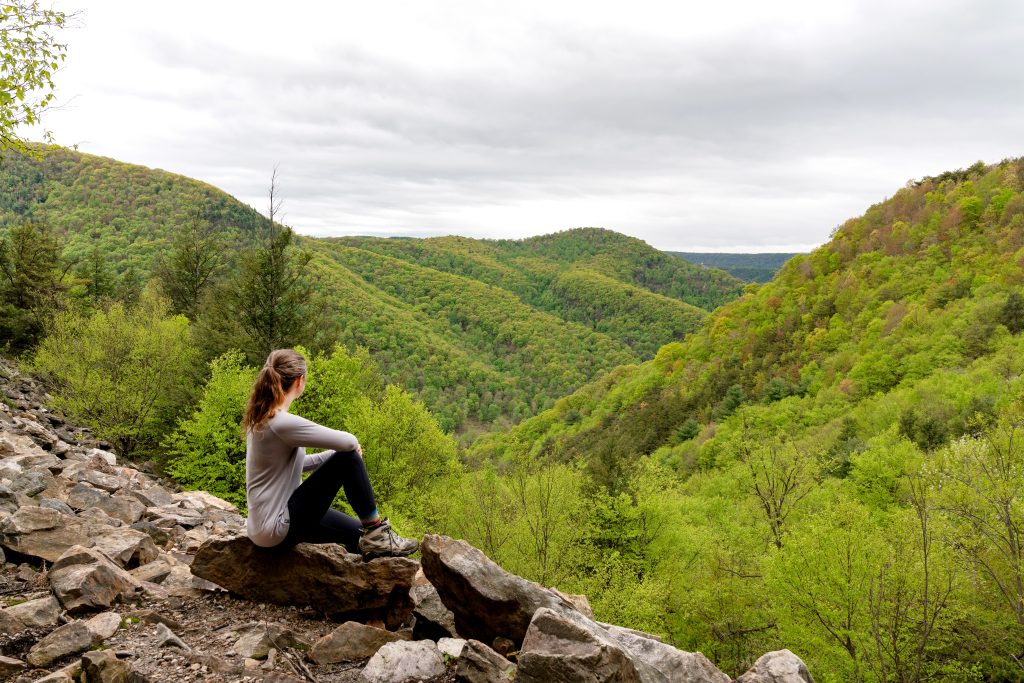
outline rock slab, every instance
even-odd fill
[[[210,538],[199,548],[190,567],[192,574],[254,601],[286,605],[311,606],[333,616],[362,616],[354,620],[364,621],[371,617],[383,619],[389,628],[397,628],[408,620],[413,608],[410,590],[419,563],[407,558],[380,558],[365,562],[360,556],[347,553],[339,546],[302,543],[286,550],[260,548],[243,535]]]

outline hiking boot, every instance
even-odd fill
[[[415,552],[420,545],[417,541],[400,537],[392,529],[388,519],[384,519],[379,526],[369,529],[364,529],[358,543],[359,550],[366,559],[371,559],[379,557],[402,557],[407,556]]]

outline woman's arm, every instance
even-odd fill
[[[359,442],[353,434],[343,431],[328,428],[296,415],[285,413],[276,416],[268,424],[277,436],[289,446],[307,446],[342,451],[361,450]],[[307,460],[316,457],[307,455]]]

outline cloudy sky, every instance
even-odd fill
[[[56,83],[63,106],[45,118],[58,141],[89,152],[193,176],[262,209],[271,171],[276,164],[286,221],[302,234],[522,237],[582,226],[602,226],[638,237],[661,249],[712,251],[801,251],[823,243],[835,226],[895,192],[909,179],[1024,153],[1024,4],[1016,0],[886,0],[662,2],[448,1],[319,3],[69,0],[56,7],[81,10],[77,27],[65,33],[69,57]]]

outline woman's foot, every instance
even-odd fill
[[[402,557],[410,555],[418,549],[419,544],[416,540],[402,538],[392,530],[388,519],[384,519],[375,527],[363,529],[361,538],[358,543],[359,550],[366,559],[371,559],[379,557]]]

